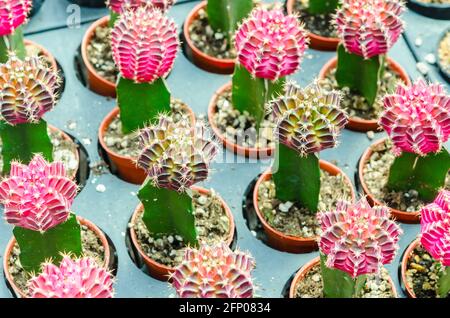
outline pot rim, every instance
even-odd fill
[[[399,271],[400,276],[399,279],[402,286],[403,287],[406,294],[409,298],[417,298],[412,288],[408,283],[406,278],[407,264],[408,260],[410,257],[412,253],[417,247],[421,245],[420,238],[416,238],[411,242],[403,253],[401,260]]]

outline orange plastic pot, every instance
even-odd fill
[[[147,268],[150,275],[156,279],[163,281],[169,280],[170,276],[174,271],[175,269],[171,267],[161,264],[157,262],[148,256],[142,249],[137,238],[137,235],[133,227],[130,227],[130,234],[132,243],[142,259]],[[234,218],[232,213],[230,209],[223,199],[219,197],[219,198],[229,220],[229,232],[227,238],[225,242],[230,246],[232,243],[234,238],[235,228]],[[135,210],[132,217],[131,222],[132,224],[136,224],[139,216],[143,209],[143,205],[139,204]],[[210,193],[210,191],[206,189],[199,187],[193,186],[191,189],[200,193],[201,194],[206,195]]]
[[[416,239],[408,246],[403,255],[402,258],[401,262],[400,275],[401,282],[404,287],[404,290],[406,294],[409,298],[417,298],[413,289],[408,283],[406,277],[406,273],[407,269],[408,261],[412,256],[413,251],[419,246],[420,246],[420,239]]]
[[[115,152],[108,147],[104,141],[104,137],[107,130],[112,121],[118,116],[120,108],[116,107],[108,114],[102,122],[99,129],[98,134],[99,141],[101,146],[104,150],[107,155],[111,165],[115,168],[119,177],[124,180],[131,183],[136,184],[142,184],[145,180],[147,175],[143,169],[137,167],[135,159],[131,157],[127,156],[120,155]],[[192,125],[195,125],[195,115],[191,109],[186,106],[185,110],[189,115]]]
[[[204,1],[199,4],[193,8],[193,9],[189,14],[183,26],[183,36],[186,43],[186,53],[192,62],[199,67],[210,72],[222,74],[232,74],[234,70],[235,60],[233,59],[220,59],[207,55],[197,48],[190,37],[189,30],[190,25],[199,17],[199,12],[202,8],[206,10],[207,1]]]
[[[26,293],[17,286],[10,272],[8,263],[12,253],[12,251],[16,243],[15,237],[12,237],[7,246],[4,253],[3,262],[3,271],[6,279],[9,285],[14,292],[17,297],[23,298],[27,298]],[[104,260],[103,267],[108,268],[111,259],[110,248],[108,241],[104,233],[93,223],[88,220],[81,217],[77,215],[77,219],[80,224],[85,226],[95,233],[98,238],[99,238],[104,249]]]
[[[346,127],[351,130],[363,132],[372,131],[376,131],[379,130],[378,119],[368,120],[356,117],[351,117]],[[387,61],[389,68],[399,75],[403,82],[409,86],[411,82],[409,77],[405,70],[397,63],[392,59],[388,57]],[[337,57],[334,57],[325,64],[321,70],[319,74],[319,79],[324,79],[329,72],[334,69],[337,65]]]
[[[293,253],[307,253],[318,249],[318,242],[317,244],[318,237],[308,238],[304,238],[287,235],[273,228],[265,219],[259,207],[258,191],[261,184],[266,181],[270,180],[272,177],[272,171],[269,169],[259,177],[255,186],[253,193],[253,203],[258,219],[262,223],[263,229],[267,236],[269,245],[278,250]],[[352,201],[355,201],[356,197],[351,181],[345,173],[336,166],[324,160],[320,160],[320,169],[327,172],[332,176],[341,175],[344,177],[345,183],[351,187],[351,191]]]
[[[86,78],[88,87],[93,91],[103,96],[116,97],[116,84],[101,77],[90,62],[88,57],[87,50],[88,46],[95,34],[97,27],[105,27],[109,22],[109,16],[106,16],[94,22],[87,30],[83,38],[82,43],[81,49],[82,59],[84,64],[86,68]]]
[[[231,82],[226,84],[217,90],[214,94],[209,104],[208,109],[208,118],[211,129],[213,130],[215,134],[221,141],[225,148],[241,156],[260,159],[271,157],[275,149],[270,147],[262,147],[264,148],[256,147],[245,147],[241,146],[226,138],[221,131],[217,126],[214,120],[214,117],[217,111],[217,107],[216,106],[219,96],[223,95],[226,91],[231,89]]]
[[[385,205],[371,194],[370,190],[365,182],[363,173],[364,167],[369,161],[373,153],[373,149],[382,144],[388,139],[384,138],[379,140],[374,143],[365,151],[360,159],[358,166],[358,176],[360,184],[363,189],[364,193],[367,197],[369,204],[374,205]],[[415,224],[420,223],[420,211],[410,212],[402,211],[395,209],[389,207],[392,217],[398,221],[404,223]]]
[[[296,288],[299,282],[305,278],[309,271],[320,263],[320,258],[316,257],[303,266],[297,273],[294,278],[291,284],[289,294],[289,298],[296,298]],[[394,283],[391,277],[389,277],[389,282],[391,286],[393,295],[394,295],[394,298],[398,298],[398,294]]]
[[[311,32],[308,32],[309,37],[310,41],[310,48],[318,50],[329,51],[336,51],[337,47],[339,43],[339,39],[337,38],[326,37],[315,34]],[[286,3],[286,7],[288,14],[295,14],[294,10],[294,6],[295,2],[300,0],[287,0]]]
[[[26,39],[24,40],[25,46],[32,46],[38,49],[39,52],[47,58],[51,65],[54,70],[58,70],[58,66],[56,60],[52,54],[46,49],[42,46],[38,44],[33,41]]]

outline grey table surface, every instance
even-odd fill
[[[106,9],[75,8],[67,0],[46,0],[40,12],[30,21],[25,30],[28,38],[44,46],[56,57],[65,74],[66,86],[58,105],[46,117],[50,123],[68,132],[81,140],[92,163],[100,160],[97,144],[97,131],[101,121],[115,105],[114,100],[100,96],[90,91],[77,79],[74,61],[83,36],[91,21],[107,14]],[[108,234],[117,249],[118,263],[116,297],[173,297],[174,293],[167,283],[158,281],[150,277],[134,264],[128,254],[125,239],[128,221],[139,200],[134,196],[140,186],[127,183],[110,173],[96,176],[91,173],[86,185],[74,202],[73,209],[75,213],[91,220]],[[243,194],[250,182],[270,165],[269,161],[247,163],[243,159],[225,151],[227,158],[235,158],[228,163],[213,163],[210,179],[201,185],[208,188],[214,188],[225,200],[233,211],[237,230],[237,246],[242,250],[248,251],[256,258],[257,267],[253,273],[260,297],[280,297],[284,286],[291,276],[305,263],[318,255],[318,253],[292,254],[278,251],[264,244],[253,235],[246,224],[242,209]],[[209,100],[217,89],[230,80],[230,76],[209,73],[196,67],[180,52],[168,81],[174,97],[180,98],[194,110],[197,116],[206,115]],[[361,154],[372,142],[365,134],[346,130],[342,133],[340,147],[321,153],[321,159],[333,160],[353,179],[357,162]],[[450,22],[433,20],[408,11],[404,16],[407,23],[407,36],[413,43],[417,37],[421,37],[424,43],[421,47],[411,46],[420,59],[435,49],[437,39],[442,31],[449,26]],[[301,85],[307,85],[317,76],[321,66],[336,53],[309,50],[306,54],[301,71],[292,77]],[[406,41],[402,37],[390,52],[390,56],[400,63],[414,80],[420,75],[416,68],[416,60]],[[400,250],[396,259],[387,267],[401,295],[397,271],[401,253],[418,234],[419,226],[401,224],[404,234],[400,241]],[[198,2],[190,2],[174,6],[169,13],[181,27],[186,16]],[[12,234],[12,226],[0,221],[0,249],[4,249]],[[0,271],[0,297],[11,297]],[[430,66],[430,78],[435,81],[443,81],[434,66]],[[82,23],[78,25],[72,23],[74,13],[80,13]],[[102,193],[95,191],[98,184],[104,184],[107,190]],[[70,121],[76,122],[76,128],[71,130],[67,127]],[[382,137],[383,133],[377,133],[374,140]]]

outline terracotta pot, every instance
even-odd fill
[[[351,130],[363,132],[372,131],[377,131],[379,128],[378,119],[368,120],[356,117],[351,117],[346,127]],[[397,63],[392,59],[388,57],[387,62],[390,68],[401,77],[401,78],[408,86],[412,84],[409,77],[405,70]],[[334,57],[326,63],[321,70],[319,74],[319,79],[324,79],[329,72],[337,66],[337,57]]]
[[[139,254],[147,268],[151,276],[159,280],[164,281],[168,281],[170,274],[174,273],[174,268],[161,264],[157,262],[151,258],[144,252],[140,246],[136,233],[133,227],[130,227],[130,234],[132,243],[135,249]],[[230,247],[233,242],[235,230],[234,218],[232,213],[230,209],[223,199],[219,197],[224,208],[227,216],[229,220],[229,226],[230,228],[226,242]],[[143,205],[139,204],[132,216],[131,223],[136,225],[139,214],[143,211]],[[204,195],[208,194],[210,191],[206,189],[199,187],[194,186],[190,188]]]
[[[385,205],[371,194],[366,183],[364,179],[363,174],[364,167],[369,160],[373,152],[372,149],[385,142],[388,138],[384,138],[377,141],[370,146],[363,154],[359,161],[358,166],[358,174],[359,182],[364,192],[370,205]],[[402,211],[391,208],[389,208],[392,216],[394,218],[399,222],[413,224],[420,223],[420,211],[410,212]]]
[[[438,53],[439,51],[441,42],[442,42],[447,35],[448,34],[450,34],[450,28],[447,28],[441,35],[436,48],[435,54],[437,58],[437,63],[440,73],[445,80],[449,83],[450,83],[450,71],[446,70],[442,64],[441,60]]]
[[[415,0],[408,0],[407,5],[411,10],[415,11],[420,14],[434,19],[446,20],[450,20],[450,4],[427,3],[421,1]]]
[[[8,262],[12,253],[12,251],[16,243],[15,237],[12,237],[7,246],[4,253],[3,262],[3,271],[6,279],[12,291],[14,291],[16,297],[27,298],[25,292],[18,287],[15,282],[9,270],[9,266]],[[104,249],[104,262],[103,266],[107,269],[110,265],[111,259],[110,247],[107,239],[104,233],[93,223],[88,220],[81,217],[77,215],[77,219],[80,224],[88,227],[91,231],[95,232],[96,236],[99,238]]]
[[[231,82],[224,85],[215,92],[210,101],[208,108],[208,117],[209,123],[216,136],[220,139],[226,149],[230,150],[236,154],[250,158],[256,158],[261,159],[271,157],[275,149],[270,147],[258,148],[260,147],[255,148],[245,147],[241,146],[226,138],[216,124],[214,120],[214,116],[217,112],[216,105],[218,98],[226,91],[231,89]]]
[[[190,37],[189,31],[189,27],[198,16],[201,9],[206,9],[206,1],[204,1],[199,4],[192,9],[183,25],[183,37],[186,43],[185,49],[187,54],[189,58],[194,64],[203,69],[210,72],[222,74],[232,74],[234,70],[235,60],[233,59],[221,59],[210,56],[204,53],[199,49],[194,44]]]
[[[48,123],[48,128],[52,131],[54,131],[59,133],[62,135],[63,139],[69,142],[74,143],[73,139],[62,130],[53,126],[49,124]],[[80,161],[80,157],[78,147],[77,150],[75,153],[76,159],[78,163],[78,167],[79,167]],[[72,180],[75,180],[79,168],[77,168],[71,176],[70,176]]]
[[[408,284],[407,281],[406,277],[407,265],[409,259],[414,250],[419,246],[420,246],[420,239],[416,239],[410,244],[402,255],[400,273],[400,282],[406,294],[409,298],[416,298],[416,296],[414,292],[413,287]]]
[[[311,32],[309,32],[310,44],[310,48],[318,50],[329,51],[336,51],[337,47],[339,43],[339,39],[337,38],[326,37],[315,34]],[[300,0],[287,0],[286,3],[286,7],[288,14],[295,14],[294,10],[294,6],[295,2]]]
[[[39,52],[47,58],[51,65],[54,70],[58,70],[58,66],[56,60],[52,54],[46,49],[42,46],[38,44],[33,41],[26,39],[24,40],[25,46],[32,46],[38,49]]]
[[[271,179],[272,173],[270,169],[269,169],[259,177],[255,186],[253,193],[253,205],[259,220],[262,224],[264,231],[268,238],[269,245],[278,250],[293,253],[304,253],[313,251],[318,249],[318,245],[317,243],[318,237],[308,238],[304,238],[287,235],[272,227],[265,219],[259,208],[258,195],[259,188],[262,183]],[[352,201],[355,201],[356,197],[351,181],[345,174],[343,171],[336,166],[324,160],[320,160],[320,169],[327,172],[331,175],[340,175],[344,176],[345,183],[347,183],[351,188]]]
[[[144,170],[138,167],[135,162],[135,158],[118,154],[108,147],[104,141],[104,137],[107,130],[112,121],[118,116],[120,108],[116,107],[106,116],[99,127],[98,136],[100,144],[103,149],[108,157],[109,161],[109,164],[113,166],[116,170],[118,176],[122,179],[128,182],[135,184],[142,184],[145,180],[147,175]],[[189,115],[192,125],[195,125],[195,115],[191,109],[186,106],[185,110]]]
[[[87,48],[90,42],[94,36],[96,28],[101,27],[107,26],[109,22],[109,16],[104,16],[106,17],[101,18],[92,24],[87,30],[83,38],[82,43],[81,49],[82,59],[86,69],[86,78],[88,87],[93,91],[103,96],[116,97],[116,84],[101,77],[90,62],[88,56],[87,52]]]
[[[320,263],[320,257],[317,257],[307,263],[298,271],[293,280],[291,284],[289,294],[289,298],[295,298],[296,292],[296,286],[298,285],[299,281],[305,278],[305,277],[312,268]],[[389,277],[389,282],[392,288],[392,293],[393,291],[394,298],[398,298],[398,294],[395,285],[390,276]]]

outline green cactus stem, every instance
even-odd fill
[[[346,51],[343,45],[339,45],[338,50],[338,59],[335,77],[340,88],[348,87],[351,90],[364,97],[369,105],[373,105],[377,96],[379,87],[379,83],[382,78],[384,70],[384,65],[385,59],[384,55],[375,56],[369,59],[365,59],[364,57],[346,52]]]
[[[3,174],[5,175],[9,173],[12,160],[19,160],[21,163],[28,164],[36,153],[42,154],[45,159],[49,161],[53,161],[53,146],[48,135],[47,124],[42,118],[37,124],[31,123],[23,123],[12,126],[4,122],[0,122],[0,137],[2,142]]]
[[[27,55],[26,49],[25,47],[22,27],[18,27],[12,34],[8,36],[4,36],[0,37],[0,63],[6,63],[8,60],[10,52],[14,52],[18,58],[23,60]]]
[[[108,26],[111,28],[113,28],[115,23],[118,19],[120,16],[120,14],[115,12],[112,10],[110,10],[109,20],[108,22]]]
[[[57,263],[61,261],[62,257],[61,253],[71,253],[79,257],[82,253],[81,234],[81,229],[75,215],[71,214],[67,221],[52,228],[43,233],[19,227],[15,227],[13,231],[14,236],[20,248],[20,262],[25,271],[37,273],[40,271],[42,263],[50,259]]]
[[[295,202],[313,212],[317,211],[319,199],[320,187],[320,171],[319,160],[315,152],[302,157],[297,151],[282,144],[278,143],[275,158],[275,163],[271,170],[274,172],[272,177],[276,188],[276,197],[283,202]]]
[[[323,14],[327,14],[335,12],[338,7],[339,3],[339,0],[309,0],[308,7],[308,12],[311,14],[316,15]]]
[[[255,77],[242,66],[236,66],[232,81],[232,102],[234,107],[242,113],[246,111],[255,119],[256,129],[258,130],[264,119],[266,112],[266,104],[275,97],[281,94],[286,81],[284,77],[278,79],[273,81],[266,79]]]
[[[217,32],[223,32],[228,40],[228,46],[231,46],[232,39],[239,23],[246,17],[247,17],[254,7],[253,0],[241,0],[237,1],[233,0],[208,0],[206,9],[208,17],[208,21],[211,28]]]
[[[438,285],[438,291],[440,298],[447,298],[450,292],[450,266],[444,267],[440,273],[440,275]]]
[[[152,179],[148,179],[141,188],[138,194],[138,197],[144,206],[144,210],[143,221],[150,233],[157,236],[166,235],[178,235],[182,237],[185,243],[188,243],[192,246],[198,246],[198,241],[195,223],[195,218],[193,212],[193,204],[192,197],[186,192],[179,192],[163,188],[154,187]]]
[[[404,152],[394,160],[390,170],[387,187],[391,190],[398,191],[407,191],[413,189],[418,191],[420,199],[429,202],[433,201],[439,190],[444,187],[447,174],[450,167],[450,153],[443,147],[439,153],[430,153],[425,156],[420,156],[414,153]]]
[[[320,261],[321,271],[323,283],[323,293],[325,298],[354,298],[359,296],[365,284],[367,277],[366,275],[361,275],[353,278],[347,273],[338,269],[331,269],[326,266],[326,260],[327,256],[321,253],[320,257]]]
[[[157,116],[162,113],[171,113],[170,103],[171,95],[164,79],[160,77],[151,83],[138,83],[120,76],[117,87],[117,98],[120,111],[123,133],[127,134],[137,130],[157,120]]]

